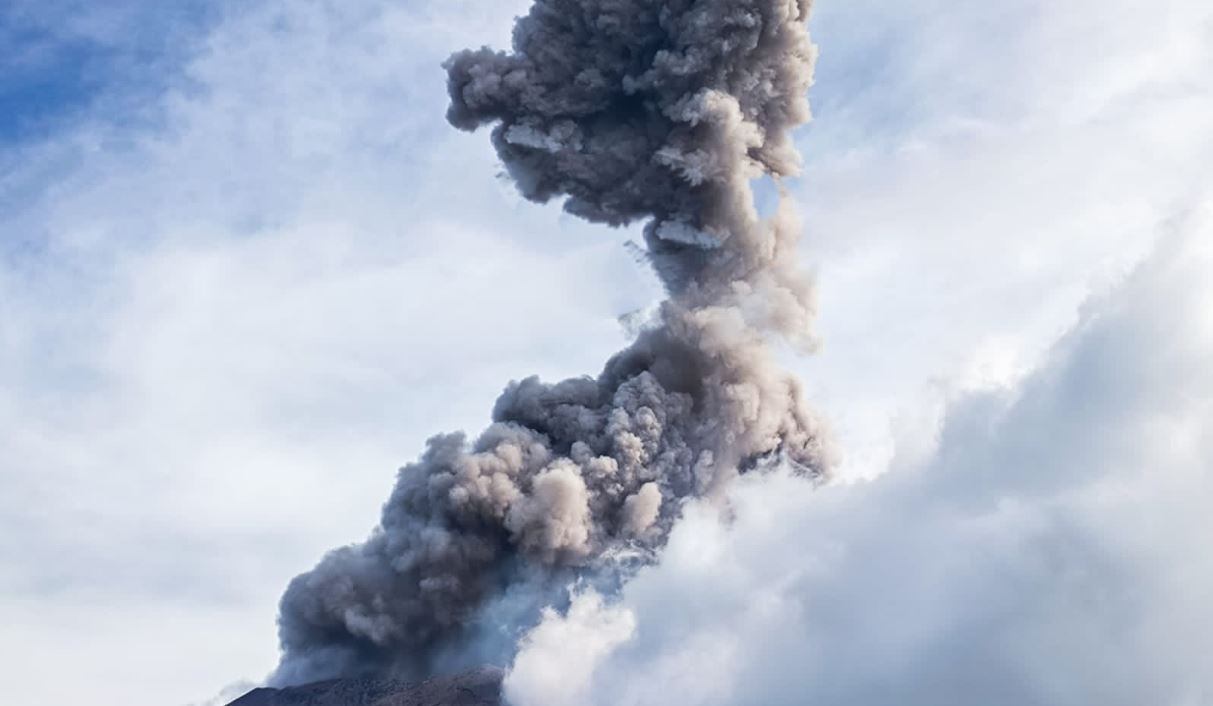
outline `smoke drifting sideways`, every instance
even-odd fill
[[[764,220],[753,203],[752,180],[795,175],[800,165],[789,132],[806,121],[814,53],[807,31],[809,0],[539,0],[515,25],[512,52],[464,51],[448,60],[451,124],[468,131],[493,123],[492,142],[522,194],[538,203],[563,197],[565,210],[590,221],[618,225],[644,220],[648,256],[670,295],[631,346],[611,358],[600,375],[547,384],[533,378],[510,384],[495,405],[492,425],[472,442],[459,433],[434,437],[419,461],[403,468],[377,528],[365,543],[337,549],[290,584],[281,601],[279,623],[282,660],[271,681],[279,686],[367,673],[419,678],[484,660],[506,662],[516,650],[517,639],[572,581],[614,582],[660,550],[687,499],[716,497],[741,473],[778,465],[818,480],[829,474],[829,452],[797,381],[774,363],[774,345],[812,348],[813,289],[795,261],[800,221],[787,198]]]

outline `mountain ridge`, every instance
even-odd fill
[[[410,682],[396,679],[365,677],[335,679],[297,686],[280,688],[264,687],[256,688],[228,704],[228,706],[503,706],[500,690],[505,671],[495,667],[485,667],[451,676],[436,677],[420,682]]]

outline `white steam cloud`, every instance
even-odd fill
[[[1044,364],[1015,390],[971,396],[953,403],[933,457],[919,465],[898,468],[872,482],[812,489],[793,477],[749,477],[736,486],[728,519],[711,506],[696,506],[676,527],[659,565],[642,570],[617,601],[599,602],[600,618],[575,610],[565,617],[549,615],[519,656],[505,686],[513,706],[654,705],[676,702],[687,705],[808,704],[851,706],[960,704],[1086,706],[1090,704],[1196,706],[1213,702],[1213,557],[1208,516],[1213,504],[1213,338],[1213,217],[1193,217],[1113,293],[1090,302],[1078,326],[1057,345]],[[582,665],[571,676],[577,698],[561,699],[570,689],[547,683],[560,657],[548,654],[545,637],[564,629],[568,645],[590,638],[600,620],[635,626],[631,636],[599,659],[588,678]]]

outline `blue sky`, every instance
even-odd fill
[[[179,70],[198,40],[221,17],[223,3],[188,0],[163,3],[115,2],[97,3],[63,1],[39,2],[13,1],[0,10],[0,54],[4,60],[0,89],[0,141],[7,145],[48,138],[77,121],[108,111],[115,120],[136,113],[159,93]]]
[[[460,135],[445,125],[441,59],[458,47],[503,44],[524,0],[266,0],[258,3],[18,2],[0,11],[0,449],[1,674],[20,703],[203,704],[230,683],[262,678],[275,663],[274,604],[285,582],[330,548],[365,536],[398,468],[435,432],[481,428],[506,381],[537,372],[548,379],[594,372],[627,338],[617,318],[657,302],[660,289],[623,245],[637,233],[592,227],[520,199],[504,181],[484,135]],[[1183,367],[1176,378],[1126,342],[1164,336],[1176,362],[1209,352],[1206,322],[1199,276],[1173,277],[1172,258],[1203,264],[1213,111],[1212,9],[1195,0],[1164,0],[1147,8],[1129,0],[999,0],[978,4],[819,0],[812,26],[822,54],[812,95],[817,120],[799,136],[807,167],[795,190],[807,216],[803,257],[819,280],[821,353],[790,361],[835,433],[846,481],[923,472],[921,487],[845,484],[816,511],[812,498],[789,498],[796,531],[840,538],[837,546],[806,546],[806,561],[839,561],[834,578],[782,575],[776,552],[754,551],[735,585],[770,581],[790,588],[771,600],[812,607],[853,591],[874,600],[898,559],[867,534],[904,515],[918,520],[917,551],[927,554],[951,523],[1000,526],[1007,541],[992,552],[977,539],[957,549],[978,571],[989,554],[1014,578],[1050,585],[1025,548],[1051,532],[1078,547],[1112,547],[1118,575],[1162,577],[1150,586],[1180,611],[1171,616],[1142,609],[1142,650],[1179,635],[1175,624],[1210,619],[1174,582],[1210,582],[1213,563],[1189,542],[1175,555],[1154,545],[1202,532],[1208,450],[1188,442],[1210,428],[1209,412],[1178,391],[1208,385],[1207,372]],[[938,592],[918,592],[917,612],[884,604],[887,634],[843,610],[849,650],[868,651],[892,633],[910,649],[943,651],[993,610],[965,588],[973,576],[938,566]],[[1138,440],[1133,461],[1168,480],[1138,493],[1168,524],[1165,532],[1133,515],[1141,541],[1111,530],[1126,511],[1108,488],[1140,480],[1096,453],[1079,454],[1044,431],[1078,416]],[[682,658],[651,602],[695,579],[695,567],[680,553],[620,605],[653,640],[586,657],[585,673],[608,676],[648,648]],[[973,510],[959,464],[1012,474],[1030,455],[1075,460],[1044,493],[1035,474],[996,487],[1002,515]],[[719,537],[702,516],[695,523],[723,554],[790,541],[757,520]],[[722,592],[719,626],[696,614],[705,631],[761,631],[766,624]],[[1095,386],[1128,379],[1139,387],[1112,388],[1124,416],[1102,421],[1081,405]],[[1155,330],[1137,301],[1175,302],[1187,317]],[[1125,676],[1124,695],[1175,674],[1155,665]],[[1127,373],[1084,378],[1068,372],[1082,355]],[[859,704],[861,675],[848,667],[831,687]],[[876,574],[830,551],[852,546],[876,556]],[[702,667],[735,678],[755,678],[761,664]],[[1067,605],[1064,591],[1052,603],[999,605],[1044,615]],[[1063,704],[1074,694],[1047,666],[1036,666]],[[938,595],[970,602],[950,616],[927,608]],[[1099,614],[1074,612],[1074,624],[1100,634]],[[1069,535],[1051,523],[1068,514],[1087,523]],[[1185,636],[1172,664],[1203,645]],[[807,651],[824,649],[811,638],[782,636]],[[943,515],[923,495],[944,494]],[[652,665],[654,684],[674,678]],[[1190,693],[1209,686],[1193,674]]]

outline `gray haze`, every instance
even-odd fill
[[[521,192],[535,202],[564,197],[566,211],[610,226],[644,220],[648,254],[670,295],[632,345],[612,358],[600,375],[547,384],[533,378],[510,384],[495,405],[492,425],[472,441],[460,433],[433,437],[421,459],[403,469],[378,526],[366,542],[336,550],[291,583],[281,601],[280,636],[284,654],[273,681],[283,685],[365,673],[420,677],[483,660],[507,660],[544,603],[561,602],[563,587],[576,578],[608,585],[626,569],[646,561],[663,545],[686,499],[717,495],[737,474],[779,462],[820,477],[829,466],[821,438],[796,380],[774,364],[770,344],[782,341],[802,350],[811,347],[812,288],[794,261],[800,223],[786,199],[769,219],[759,218],[751,189],[752,179],[793,175],[800,164],[789,131],[806,121],[814,51],[807,36],[808,0],[542,0],[515,27],[512,52],[464,51],[449,59],[450,123],[466,131],[493,123],[493,143]]]

